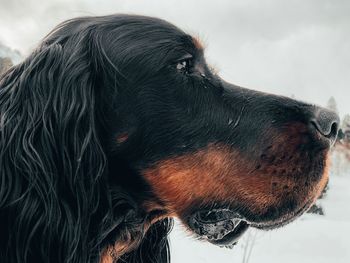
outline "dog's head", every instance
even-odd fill
[[[196,38],[161,20],[145,17],[123,16],[108,18],[108,23],[99,24],[101,51],[106,61],[101,68],[101,88],[109,97],[112,111],[108,113],[111,125],[108,129],[108,144],[114,146],[110,154],[122,160],[132,170],[146,182],[153,196],[142,204],[150,211],[159,210],[167,215],[176,216],[196,234],[213,243],[221,245],[231,245],[249,226],[266,229],[275,228],[289,222],[307,210],[326,185],[328,176],[328,150],[336,137],[338,128],[338,116],[325,109],[287,98],[245,89],[225,82],[209,68],[205,60],[203,47]],[[102,75],[104,67],[110,69],[106,75]],[[106,92],[106,87],[114,93]]]
[[[88,148],[88,136],[98,142],[109,166],[108,176],[109,186],[118,185],[128,190],[146,213],[154,215],[153,222],[165,217],[176,216],[196,235],[215,244],[229,246],[235,243],[239,237],[249,226],[264,229],[270,229],[284,225],[305,212],[321,193],[328,180],[328,157],[329,149],[337,135],[339,121],[336,114],[325,109],[288,98],[250,90],[227,83],[211,70],[205,59],[203,46],[198,40],[165,21],[149,17],[119,15],[113,16],[75,19],[62,24],[46,38],[40,52],[46,54],[38,64],[45,64],[47,81],[54,80],[71,88],[58,91],[66,97],[70,106],[64,106],[64,100],[51,106],[61,122],[72,127],[81,123],[99,126],[89,134],[83,130],[71,130],[82,145]],[[84,89],[88,89],[90,96],[87,104]],[[77,118],[73,120],[64,117],[74,113]],[[78,114],[87,110],[94,113],[86,115]],[[47,53],[54,61],[47,60]],[[95,159],[90,156],[91,166]],[[70,142],[73,146],[78,142]],[[56,59],[60,65],[58,69]]]
[[[283,225],[306,211],[319,195],[327,183],[328,173],[328,150],[336,137],[338,128],[338,116],[328,110],[287,98],[245,89],[225,82],[209,68],[205,60],[203,47],[198,40],[165,21],[148,17],[128,16],[112,16],[69,22],[47,39],[47,42],[60,43],[64,52],[74,52],[75,37],[85,32],[93,32],[92,44],[100,59],[95,66],[98,88],[105,105],[102,113],[106,119],[103,139],[109,148],[106,153],[110,161],[125,164],[136,178],[126,178],[128,182],[141,179],[147,186],[149,196],[142,204],[146,210],[168,216],[176,216],[195,233],[215,244],[230,245],[250,226],[269,229]],[[112,165],[109,177],[119,174],[119,165]]]

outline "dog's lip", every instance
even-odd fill
[[[292,213],[290,213],[276,220],[264,221],[249,221],[249,224],[251,227],[263,230],[271,230],[282,227],[292,222],[302,215],[303,214],[311,207],[314,202],[313,200],[308,200],[300,209]]]
[[[214,209],[212,210],[205,210],[199,211],[195,213],[188,219],[188,223],[191,229],[202,239],[219,246],[231,247],[237,243],[239,239],[246,231],[249,227],[249,224],[238,214],[228,209]]]
[[[208,241],[211,243],[222,247],[222,246],[226,247],[231,248],[235,245],[236,245],[238,241],[248,229],[249,228],[249,224],[245,221],[244,220],[240,220],[233,230],[222,237],[218,239],[209,239]]]
[[[233,210],[229,209],[223,209],[201,210],[191,215],[188,219],[188,225],[200,238],[206,240],[211,243],[219,246],[232,247],[236,244],[243,234],[251,227],[263,230],[272,230],[283,226],[293,221],[306,211],[313,202],[308,202],[294,213],[288,214],[276,220],[265,221],[257,220],[249,220]]]

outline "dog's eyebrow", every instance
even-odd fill
[[[195,47],[199,50],[204,50],[204,46],[198,37],[196,37],[192,36],[191,39],[192,37],[192,41]]]

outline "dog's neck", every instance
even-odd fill
[[[131,169],[126,161],[116,156],[110,156],[111,161],[109,164],[109,179],[110,196],[112,208],[112,214],[115,213],[114,218],[108,223],[113,227],[108,227],[109,231],[106,240],[105,247],[101,253],[100,263],[116,263],[124,255],[137,249],[142,241],[148,230],[152,225],[161,220],[172,216],[166,210],[161,202],[155,196],[148,194],[151,192],[148,185],[144,182],[142,178],[135,170]],[[121,218],[121,212],[123,215]]]
[[[148,231],[155,223],[173,215],[169,213],[164,204],[154,196],[150,190],[148,185],[134,169],[131,169],[127,162],[117,156],[110,157],[109,167],[108,186],[109,190],[108,193],[111,204],[111,210],[110,219],[106,227],[106,234],[104,238],[102,249],[100,253],[99,263],[110,263],[129,262],[124,258],[128,258],[130,254],[141,248],[143,240]]]
[[[117,263],[120,258],[124,255],[138,248],[143,238],[147,232],[150,227],[155,223],[169,216],[162,211],[155,209],[157,210],[149,211],[146,213],[141,213],[145,216],[135,215],[136,219],[138,216],[140,219],[135,221],[141,221],[141,223],[135,226],[134,222],[130,223],[131,227],[129,226],[129,222],[124,222],[113,231],[118,239],[111,243],[106,246],[102,252],[99,263]]]

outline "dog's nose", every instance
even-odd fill
[[[336,140],[339,128],[340,122],[340,120],[338,114],[333,111],[323,108],[317,108],[313,117],[311,120],[311,123],[314,127],[322,136],[328,138],[332,143]]]

